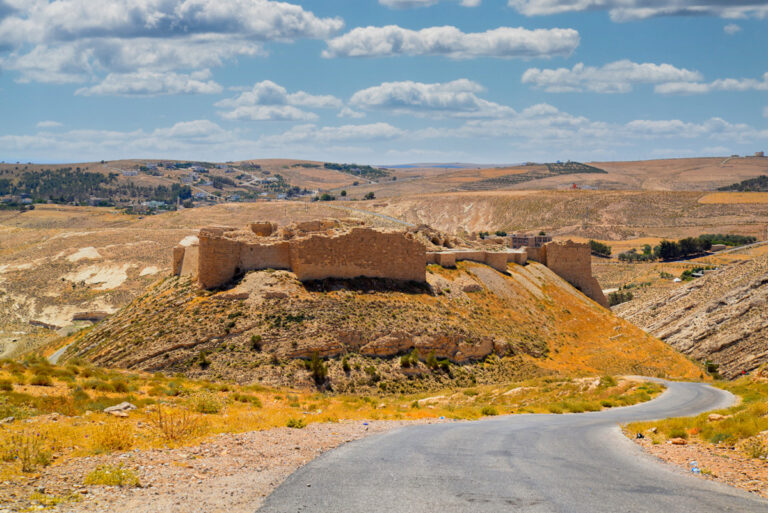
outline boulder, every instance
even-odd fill
[[[138,408],[130,402],[124,402],[117,405],[105,408],[102,412],[118,416],[127,416],[127,412]]]

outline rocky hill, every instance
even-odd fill
[[[268,270],[248,273],[233,289],[217,292],[201,291],[186,278],[168,278],[157,283],[146,294],[90,330],[64,341],[71,344],[63,358],[84,358],[104,366],[178,373],[196,377],[307,387],[317,384],[342,391],[376,388],[387,390],[419,390],[447,384],[495,383],[517,377],[547,374],[638,374],[699,378],[700,369],[668,346],[589,300],[544,266],[534,263],[523,266],[512,264],[506,276],[482,264],[462,263],[452,271],[432,264],[428,269],[428,284],[404,286],[383,280],[326,280],[301,284],[292,273]]]
[[[665,341],[682,352],[698,360],[710,360],[720,365],[719,371],[724,377],[732,378],[744,371],[752,371],[768,360],[768,256],[758,256],[753,259],[735,263],[676,288],[642,294],[637,300],[617,306],[615,310],[619,315]]]

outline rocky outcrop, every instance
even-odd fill
[[[720,365],[719,372],[727,378],[733,378],[744,372],[752,371],[768,361],[768,262],[768,257],[759,257],[755,259],[726,267],[678,287],[634,300],[616,307],[616,313],[660,338],[682,352],[698,360],[710,360]]]

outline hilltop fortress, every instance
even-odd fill
[[[242,229],[223,227],[208,227],[201,229],[197,238],[189,237],[173,250],[173,274],[195,276],[200,286],[208,289],[217,288],[229,282],[239,273],[252,270],[279,269],[292,271],[301,282],[331,278],[349,279],[360,277],[378,278],[402,281],[426,282],[426,264],[455,267],[457,261],[467,260],[483,263],[501,272],[506,272],[509,261],[523,266],[530,259],[543,264],[601,305],[607,307],[608,303],[591,271],[591,252],[587,244],[551,242],[540,248],[499,249],[471,248],[442,248],[430,251],[417,230],[402,231],[373,229],[357,219],[324,220],[296,223],[281,228],[270,222],[255,222]]]

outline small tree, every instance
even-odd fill
[[[367,200],[371,200],[375,199],[375,195],[374,192],[369,192],[365,194],[364,199]]]
[[[341,198],[342,197],[346,197],[347,196],[347,192],[346,190],[342,190],[340,193]]]
[[[319,386],[323,384],[327,381],[328,373],[328,367],[319,356],[320,355],[316,352],[312,354],[312,359],[308,363],[308,367],[315,382]]]

